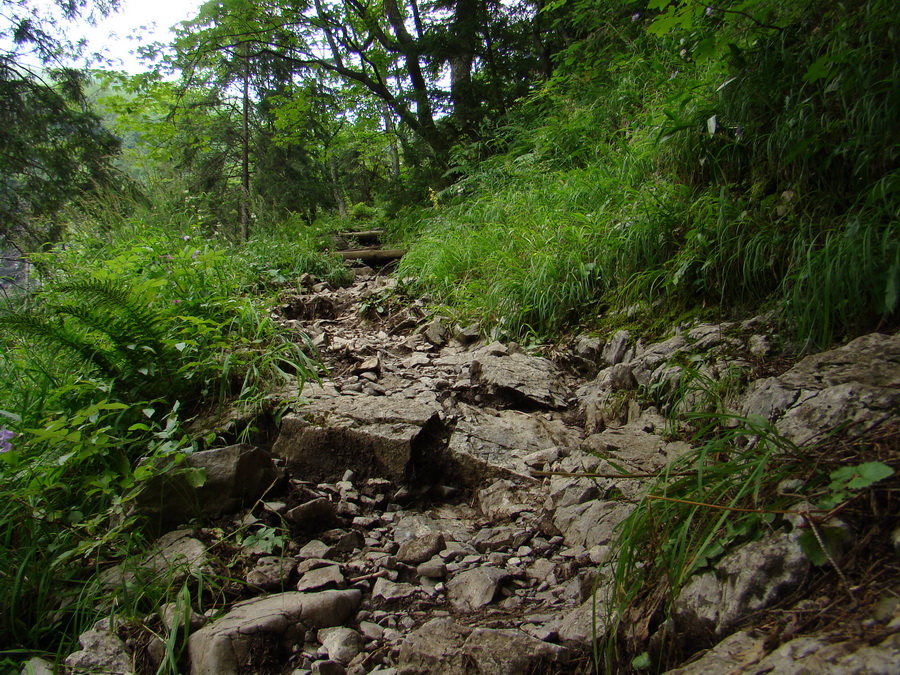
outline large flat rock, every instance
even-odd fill
[[[190,636],[188,646],[192,675],[239,675],[250,664],[253,649],[265,644],[269,649],[276,645],[288,655],[295,644],[302,643],[306,630],[340,625],[354,614],[361,601],[361,592],[357,589],[311,593],[289,592],[238,603],[230,612]]]
[[[412,458],[441,426],[440,405],[431,397],[412,399],[399,396],[345,396],[335,395],[313,399],[301,413],[286,415],[282,420],[281,432],[273,447],[274,454],[285,459],[304,473],[317,480],[337,480],[349,468],[361,476],[378,475],[394,480],[404,480]]]
[[[503,675],[509,673],[540,673],[559,672],[569,655],[565,648],[538,640],[519,630],[505,629],[470,628],[456,623],[447,617],[432,620],[408,636],[401,645],[398,670],[401,675],[423,675],[437,673],[444,675],[470,675],[476,673],[487,675]]]

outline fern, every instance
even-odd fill
[[[73,355],[84,365],[99,372],[105,377],[114,378],[116,373],[114,362],[106,352],[93,342],[83,333],[71,329],[65,323],[32,313],[11,313],[0,317],[0,328],[37,343],[32,346],[56,347],[61,348]]]
[[[159,313],[141,299],[139,295],[121,282],[92,280],[80,280],[60,285],[56,290],[61,293],[70,295],[89,303],[88,307],[107,310],[112,323],[101,329],[108,334],[113,342],[119,345],[132,343],[148,345],[158,354],[162,354],[165,337],[162,319]]]
[[[162,315],[143,300],[142,296],[126,285],[114,282],[85,279],[54,285],[47,293],[48,300],[39,311],[13,313],[0,318],[0,327],[43,346],[60,348],[73,355],[80,363],[108,379],[120,381],[126,389],[132,389],[136,375],[153,374],[160,377],[160,385],[171,381],[173,355],[167,346]],[[148,383],[141,380],[140,385],[146,389]]]

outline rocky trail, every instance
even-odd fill
[[[646,494],[652,476],[692,448],[649,401],[648,392],[673,392],[690,362],[710,382],[726,383],[736,370],[757,375],[735,399],[738,412],[768,418],[783,436],[801,445],[820,437],[823,431],[852,421],[856,435],[888,433],[884,460],[897,460],[896,425],[900,403],[900,335],[868,335],[840,348],[775,369],[774,338],[761,317],[738,323],[685,325],[666,340],[647,344],[623,331],[605,340],[590,336],[538,352],[482,338],[477,326],[459,327],[429,315],[424,302],[402,302],[395,278],[361,265],[350,287],[335,288],[301,279],[302,291],[284,294],[279,317],[291,329],[310,336],[330,372],[320,383],[307,383],[270,446],[237,445],[194,453],[188,463],[206,469],[207,484],[194,490],[180,477],[160,480],[140,505],[161,529],[156,554],[107,571],[106,583],[122,585],[160,577],[187,588],[184,604],[164,606],[138,626],[104,620],[80,638],[83,648],[65,660],[71,672],[156,673],[160,668],[194,675],[428,673],[447,675],[594,672],[593,639],[602,637],[612,582],[616,529]],[[767,610],[793,614],[797,625],[823,611],[819,595],[800,604],[786,600],[814,578],[839,579],[811,565],[798,547],[797,530],[778,530],[735,547],[687,583],[674,604],[669,623],[644,625],[650,656],[663,631],[679,635],[681,653],[695,660],[677,673],[897,673],[900,660],[900,601],[896,588],[856,604],[853,633],[820,630],[814,635],[754,630]],[[877,578],[888,586],[900,579],[900,533],[895,492],[876,540],[852,543],[885,557]],[[702,395],[694,390],[679,399],[682,406],[700,405]],[[824,593],[833,602],[846,600],[836,586]]]

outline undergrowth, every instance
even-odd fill
[[[204,476],[184,469],[184,458],[202,442],[186,433],[187,422],[211,409],[240,405],[251,414],[267,405],[281,385],[318,376],[319,366],[304,342],[285,333],[269,313],[278,291],[304,273],[339,284],[348,278],[342,261],[321,253],[326,243],[320,232],[289,222],[256,235],[239,248],[187,218],[127,218],[107,212],[104,227],[74,226],[64,246],[30,256],[42,282],[31,293],[9,298],[0,311],[0,493],[6,506],[0,522],[0,659],[36,652],[68,653],[75,638],[115,602],[124,612],[145,613],[182,592],[162,578],[160,588],[111,588],[98,582],[98,573],[147,546],[133,502],[145,484],[161,471],[186,471],[190,480],[200,482]]]

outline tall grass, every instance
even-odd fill
[[[864,209],[852,215],[841,228],[818,234],[805,233],[794,240],[794,263],[784,282],[785,307],[799,335],[804,336],[810,345],[828,345],[836,335],[858,332],[869,326],[880,327],[890,323],[892,316],[896,318],[900,293],[900,220],[895,216],[886,223],[879,221],[878,214]]]
[[[608,38],[590,76],[573,65],[513,111],[498,142],[506,151],[483,162],[460,165],[461,180],[438,196],[436,207],[418,230],[405,229],[410,252],[401,263],[401,275],[415,277],[420,289],[513,337],[558,335],[569,324],[592,321],[607,311],[665,301],[667,307],[699,305],[753,309],[763,304],[782,308],[786,328],[804,346],[823,346],[836,338],[898,321],[896,170],[900,154],[889,127],[900,125],[897,96],[892,13],[883,0],[859,0],[840,10],[813,0],[803,11],[788,6],[777,10],[781,28],[763,28],[734,14],[699,18],[692,29],[658,38],[636,37],[634,26],[617,26],[618,14],[596,29]],[[718,46],[704,58],[691,59],[691,50],[710,35]],[[588,39],[574,51],[589,53]]]

